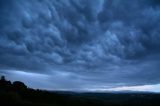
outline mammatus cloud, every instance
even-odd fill
[[[19,74],[17,73],[25,73],[26,76],[32,76],[28,73],[33,73],[33,75],[37,75],[47,76],[45,88],[68,89],[78,89],[91,88],[94,84],[97,88],[103,86],[108,87],[116,87],[121,85],[132,86],[148,84],[158,84],[160,81],[160,74],[159,70],[160,66],[160,34],[160,4],[158,0],[136,0],[132,1],[128,0],[56,0],[35,0],[25,1],[19,0],[15,1],[8,0],[4,1],[0,1],[0,69],[2,74],[6,74],[9,76],[14,73],[15,77],[13,79],[18,78]],[[31,85],[40,87],[40,82],[36,86],[36,82]],[[56,82],[53,85],[49,82]],[[66,81],[71,85],[66,85]]]

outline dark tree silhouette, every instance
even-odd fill
[[[5,81],[5,76],[1,76],[1,81]]]
[[[15,81],[14,83],[13,81],[13,86],[17,89],[26,89],[27,87],[24,83],[19,81]]]
[[[5,78],[5,76],[1,76],[0,83],[0,89],[4,91],[5,89],[7,91],[11,89],[12,83],[11,85],[11,81],[7,81]]]

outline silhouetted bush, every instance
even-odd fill
[[[22,89],[20,90],[24,89],[27,89],[27,87],[24,83],[19,81],[15,81],[14,83],[13,81],[13,87],[17,89]]]

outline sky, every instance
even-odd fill
[[[0,75],[5,75],[7,79],[14,81],[18,80],[22,81],[30,87],[35,88],[51,90],[87,91],[120,91],[127,90],[160,92],[160,14],[160,0],[0,0]]]

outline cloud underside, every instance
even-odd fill
[[[46,81],[45,87],[67,89],[81,89],[93,87],[97,88],[100,87],[116,87],[121,85],[132,86],[150,84],[158,84],[160,81],[160,54],[160,6],[159,8],[160,2],[157,0],[136,0],[132,1],[128,0],[56,0],[33,0],[27,1],[18,0],[14,1],[8,0],[0,1],[0,74],[5,74],[14,79],[19,78],[19,74],[23,74],[25,76],[38,76],[37,79],[40,77]],[[32,82],[32,86],[36,86],[41,87],[40,82]],[[50,83],[54,81],[54,84]]]

